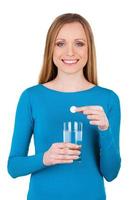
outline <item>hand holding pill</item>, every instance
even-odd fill
[[[79,107],[73,106],[70,107],[70,111],[73,113],[80,112],[84,114],[85,115],[87,115],[87,119],[89,119],[89,123],[92,125],[97,125],[100,131],[101,130],[107,130],[109,126],[109,122],[105,112],[102,106],[97,105],[95,106],[83,106]]]

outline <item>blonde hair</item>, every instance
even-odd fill
[[[42,84],[52,80],[56,77],[57,73],[57,67],[54,65],[53,60],[53,54],[55,42],[56,36],[57,38],[58,33],[64,24],[75,22],[80,22],[83,27],[87,38],[88,46],[88,60],[85,67],[83,68],[83,72],[86,79],[90,82],[96,85],[98,84],[97,81],[97,76],[96,61],[96,57],[94,40],[92,31],[91,27],[86,19],[81,16],[81,15],[73,13],[67,13],[59,16],[54,20],[49,29],[47,35],[46,39],[46,43],[44,53],[43,63],[41,71],[39,77],[39,84]]]

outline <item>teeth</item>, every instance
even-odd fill
[[[64,63],[69,64],[73,64],[77,63],[78,60],[77,59],[75,60],[63,60]]]

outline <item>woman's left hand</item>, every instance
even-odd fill
[[[109,126],[109,122],[107,117],[104,111],[103,107],[99,106],[84,106],[80,107],[76,107],[76,111],[75,109],[76,112],[81,112],[86,115],[87,115],[87,117],[90,121],[88,122],[92,125],[97,125],[100,131],[101,130],[107,130]]]

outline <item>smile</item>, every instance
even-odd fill
[[[68,64],[75,64],[80,60],[78,59],[62,59],[63,63]]]

